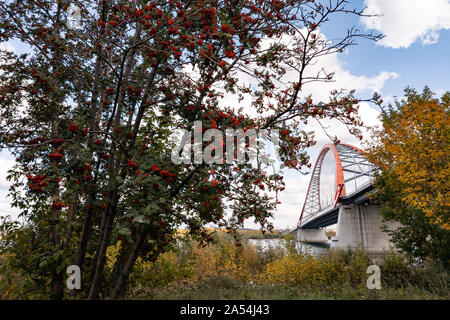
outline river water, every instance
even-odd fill
[[[329,249],[329,244],[312,244],[300,242],[295,242],[295,247],[299,253],[307,253],[316,256],[322,254],[327,253]],[[270,248],[274,249],[279,248],[286,248],[286,244],[285,240],[281,239],[249,239],[249,242],[256,247],[259,247],[262,251],[269,250]]]

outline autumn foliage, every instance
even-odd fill
[[[412,89],[406,89],[406,101],[397,102],[395,107],[391,106],[386,109],[382,116],[383,128],[375,133],[377,143],[370,148],[368,155],[371,162],[380,167],[380,173],[375,182],[377,190],[376,197],[382,206],[385,219],[401,222],[402,226],[392,234],[393,239],[397,246],[413,258],[431,258],[441,260],[448,265],[450,261],[448,247],[450,243],[450,216],[449,209],[450,187],[450,150],[449,93],[444,94],[441,99],[436,99],[431,91],[426,87],[421,94]]]
[[[426,90],[421,96],[413,91],[408,91],[408,99],[406,103],[398,106],[398,109],[390,109],[388,114],[383,116],[383,129],[378,136],[380,144],[378,148],[373,148],[370,160],[384,171],[395,177],[398,183],[402,186],[400,200],[411,206],[421,210],[434,223],[450,231],[450,202],[450,143],[449,94],[444,95],[441,101],[432,97],[430,91]]]

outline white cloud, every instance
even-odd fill
[[[4,42],[0,43],[0,50],[5,50],[9,51],[16,52],[16,51],[12,45],[11,43],[7,42]]]
[[[355,75],[346,70],[343,62],[339,58],[339,54],[333,54],[320,57],[306,70],[306,76],[312,77],[318,74],[323,69],[328,73],[334,73],[333,82],[321,83],[316,82],[304,85],[303,93],[306,95],[312,94],[313,100],[317,100],[326,102],[332,90],[336,89],[338,90],[342,88],[348,90],[355,89],[357,93],[363,91],[380,92],[387,80],[392,79],[396,79],[400,76],[398,73],[386,71],[380,71],[377,75],[373,76]]]
[[[361,22],[368,28],[377,30],[387,36],[377,43],[386,47],[397,48],[406,48],[419,39],[424,45],[436,43],[439,37],[439,30],[445,29],[450,29],[450,1],[446,0],[365,0],[366,9],[365,13],[372,14],[382,14],[382,16],[376,17],[362,17]]]
[[[14,161],[12,160],[8,160],[1,158],[0,159],[0,190],[3,189],[9,188],[9,187],[11,184],[11,182],[8,182],[6,178],[8,174],[8,170],[10,170],[14,164]]]
[[[0,216],[10,215],[13,217],[17,217],[18,213],[18,209],[12,208],[10,204],[11,198],[7,197],[8,192],[11,182],[6,179],[8,170],[11,169],[14,164],[13,160],[6,159],[1,157],[7,154],[0,152]]]
[[[11,198],[7,197],[7,192],[1,191],[0,192],[0,216],[10,216],[13,218],[17,218],[19,211],[17,208],[12,208],[10,202],[11,202]]]
[[[299,99],[300,103],[305,96],[312,95],[313,102],[329,102],[330,91],[344,89],[350,90],[353,89],[358,93],[368,93],[367,98],[372,97],[373,92],[380,92],[388,80],[392,79],[396,79],[401,76],[394,72],[384,70],[375,75],[368,76],[364,75],[355,75],[345,69],[345,63],[340,59],[340,55],[336,53],[321,56],[312,60],[305,69],[304,77],[310,79],[319,76],[323,77],[324,73],[333,74],[333,82],[311,82],[304,85],[300,94]],[[237,94],[226,93],[224,99],[219,102],[220,107],[232,106],[236,109],[242,107],[245,114],[255,117],[263,115],[254,109],[251,105],[251,100],[247,94],[242,101],[238,101]],[[284,85],[298,81],[298,72],[291,70],[284,75],[281,82],[280,89],[285,89]],[[251,85],[255,87],[257,85],[254,78],[243,72],[238,72],[239,85],[247,86]],[[291,35],[284,35],[281,42],[286,45],[292,46],[295,41]],[[262,48],[267,48],[275,41],[271,39],[263,39]],[[327,42],[326,36],[317,29],[317,38]],[[277,103],[273,99],[272,102]],[[269,113],[263,114],[268,115]]]

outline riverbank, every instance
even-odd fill
[[[392,252],[380,256],[376,262],[381,270],[381,289],[367,289],[367,268],[375,262],[361,251],[326,250],[322,252],[298,252],[298,243],[288,238],[277,241],[280,245],[263,247],[254,245],[254,241],[244,241],[241,246],[236,247],[233,241],[222,234],[216,239],[215,244],[204,248],[199,248],[189,242],[180,245],[171,252],[164,255],[151,266],[143,262],[138,263],[136,272],[132,278],[126,296],[132,299],[208,299],[329,299],[450,299],[448,287],[450,280],[449,271],[431,261],[413,265],[409,263],[402,257]]]

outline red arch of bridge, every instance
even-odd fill
[[[345,196],[345,192],[344,175],[339,153],[337,149],[335,144],[331,143],[325,145],[321,150],[318,157],[314,167],[312,177],[311,177],[306,196],[297,226],[298,228],[301,224],[301,223],[307,201],[306,201],[311,190],[315,174],[317,169],[318,179],[316,187],[317,188],[318,200],[320,206],[320,173],[323,160],[325,156],[329,151],[333,152],[334,157],[336,161],[336,189],[334,199],[334,206],[336,206],[338,201],[340,197]],[[349,147],[363,155],[365,153],[358,148],[348,144],[340,143],[338,144],[343,145]]]

